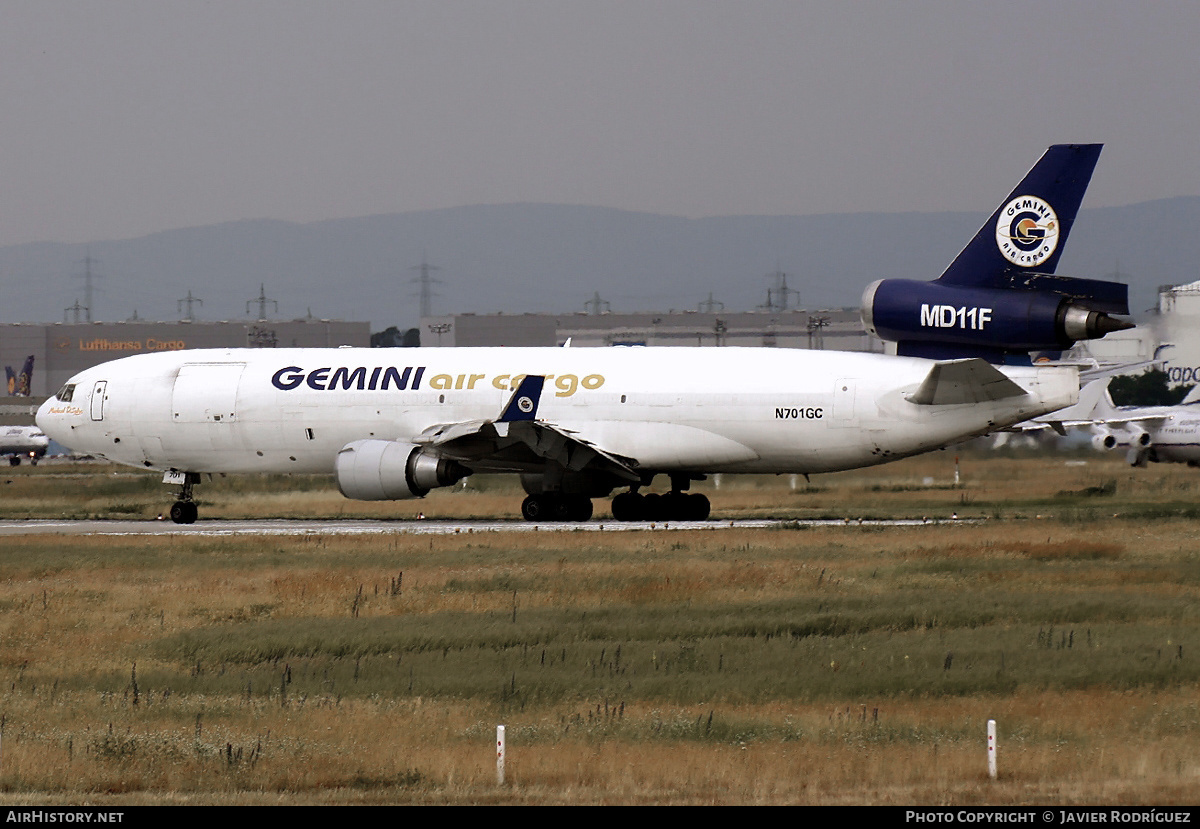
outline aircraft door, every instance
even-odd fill
[[[238,457],[243,429],[239,426],[238,391],[245,363],[186,363],[180,367],[171,392],[171,424],[161,436],[162,450],[166,453],[189,458],[193,464],[214,463],[221,453],[233,453],[220,462],[228,464],[230,458]]]
[[[106,395],[107,380],[95,381],[90,398],[90,416],[92,421],[102,421],[104,417],[104,403]]]
[[[833,399],[833,406],[834,428],[857,428],[859,424],[857,401],[856,402],[857,380],[852,378],[838,378],[835,383]]]
[[[180,368],[172,390],[172,423],[211,423],[230,424],[237,420],[237,392],[241,376],[245,367],[245,363],[188,363]]]

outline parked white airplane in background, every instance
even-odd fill
[[[870,331],[897,343],[897,356],[765,348],[491,348],[207,350],[154,353],[125,358],[82,371],[41,407],[36,419],[49,435],[66,446],[123,463],[167,471],[164,481],[181,486],[171,517],[182,524],[197,520],[193,489],[203,472],[332,472],[346,497],[368,500],[415,498],[476,472],[518,472],[527,493],[521,512],[529,520],[587,520],[593,499],[627,487],[611,501],[615,519],[703,519],[710,513],[706,497],[687,492],[691,482],[716,472],[805,473],[853,469],[928,451],[1068,406],[1078,398],[1077,369],[1029,366],[1028,351],[1057,348],[1131,326],[1108,315],[1128,313],[1126,285],[1052,275],[1101,149],[1098,144],[1052,146],[937,281],[881,280],[864,294],[863,320]],[[670,491],[661,496],[643,494],[658,474],[670,478]]]
[[[1182,462],[1194,467],[1200,465],[1200,385],[1191,390],[1179,405],[1142,407],[1114,405],[1108,390],[1110,377],[1092,381],[1081,390],[1078,404],[1037,420],[1063,434],[1067,427],[1088,427],[1092,433],[1092,445],[1099,450],[1124,450],[1131,466],[1144,466],[1149,462]]]
[[[8,426],[0,428],[0,456],[8,457],[10,465],[16,466],[20,464],[22,459],[29,459],[31,464],[36,465],[39,459],[46,454],[49,444],[49,437],[37,426]]]

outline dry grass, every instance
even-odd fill
[[[780,530],[505,535],[190,539],[43,536],[5,539],[0,622],[0,803],[197,803],[1014,804],[1193,805],[1200,790],[1198,667],[1200,549],[1188,511],[1195,472],[1177,466],[1135,470],[1089,458],[1086,467],[1030,458],[963,458],[963,487],[952,487],[953,457],[941,453],[854,475],[826,476],[793,490],[789,479],[724,479],[713,500],[719,515],[959,515],[986,518],[979,523],[884,529],[857,526]],[[10,475],[4,511],[151,509],[164,493],[136,476],[80,478],[46,467]],[[288,493],[232,479],[204,491],[210,514],[243,515],[417,508],[346,503],[319,483]],[[440,493],[419,505],[429,515],[477,515],[510,510],[519,492],[486,480],[479,489]],[[492,741],[497,722],[508,729],[508,785],[496,786]],[[985,723],[999,721],[999,779],[986,778]]]

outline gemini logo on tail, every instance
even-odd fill
[[[1000,253],[1010,262],[1022,267],[1034,267],[1052,255],[1057,248],[1059,237],[1058,231],[1059,223],[1057,215],[1048,202],[1036,196],[1020,196],[1011,200],[1000,210],[995,230],[996,241]]]

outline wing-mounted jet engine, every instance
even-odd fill
[[[1054,273],[1100,152],[1101,145],[1060,145],[1052,146],[939,278],[931,282],[890,278],[872,283],[863,294],[862,318],[867,330],[884,340],[896,342],[898,355],[940,359],[973,356],[995,363],[1028,364],[1030,350],[1064,350],[1079,340],[1100,338],[1111,332],[1131,328],[1133,324],[1110,315],[1128,315],[1128,288],[1124,284],[1059,276]]]
[[[1094,449],[1102,451],[1112,450],[1118,446],[1119,440],[1117,436],[1110,430],[1106,428],[1102,428],[1095,431],[1091,439],[1091,443]]]
[[[409,443],[368,439],[351,442],[339,452],[335,464],[335,472],[339,489],[345,497],[357,500],[401,500],[424,497],[431,489],[451,485],[472,473],[454,460],[435,457],[424,453],[422,448]]]

